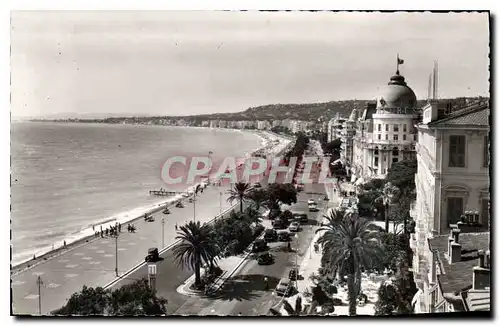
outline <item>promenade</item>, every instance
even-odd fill
[[[128,233],[126,225],[122,225],[122,231],[117,239],[109,237],[99,238],[89,243],[67,251],[34,267],[19,273],[11,278],[13,314],[39,314],[37,277],[40,276],[43,283],[40,289],[42,301],[42,314],[47,314],[51,311],[64,305],[67,299],[75,292],[80,291],[83,285],[95,287],[105,285],[116,278],[115,270],[116,264],[115,252],[118,252],[118,274],[122,274],[144,260],[148,249],[152,247],[162,248],[162,229],[164,229],[164,243],[166,247],[175,241],[176,232],[175,225],[179,226],[194,218],[193,203],[184,202],[185,208],[170,207],[171,214],[165,215],[160,212],[153,214],[155,222],[146,222],[141,218],[132,223],[137,227],[136,233]],[[209,186],[197,197],[196,206],[196,221],[207,222],[230,206],[227,202],[227,193],[228,187],[220,187]],[[162,217],[166,221],[162,227]],[[220,191],[223,193],[221,201]]]
[[[17,315],[26,314],[48,314],[52,311],[63,306],[73,293],[80,291],[83,285],[91,287],[104,286],[116,279],[115,267],[118,267],[119,277],[143,261],[149,248],[156,247],[160,250],[175,242],[176,231],[175,225],[181,226],[190,220],[194,219],[203,223],[211,220],[222,212],[229,209],[230,205],[227,201],[229,185],[219,187],[210,185],[201,193],[197,196],[195,211],[192,204],[184,199],[184,208],[170,207],[171,214],[165,215],[160,211],[153,214],[154,222],[146,222],[141,218],[132,222],[137,228],[136,233],[127,233],[127,225],[122,225],[122,231],[119,235],[118,239],[109,237],[99,238],[77,246],[68,246],[67,250],[32,267],[11,276],[12,302],[12,312]],[[284,149],[284,144],[274,149],[275,154]],[[36,283],[39,275],[42,282],[40,286]],[[39,309],[39,298],[41,298],[41,313]],[[162,218],[166,222],[162,226]],[[165,255],[169,255],[171,251],[167,251]]]

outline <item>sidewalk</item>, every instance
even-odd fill
[[[124,224],[118,239],[108,237],[104,237],[67,251],[32,268],[11,277],[12,283],[12,305],[14,314],[38,314],[38,287],[35,281],[39,275],[44,283],[41,288],[42,298],[42,313],[45,314],[64,305],[72,293],[80,291],[83,285],[94,287],[102,286],[116,279],[116,253],[118,253],[118,272],[120,276],[143,261],[149,247],[156,247],[160,249],[166,247],[175,241],[176,232],[175,225],[182,226],[185,222],[193,219],[193,204],[185,202],[185,208],[171,208],[171,215],[165,215],[160,212],[153,214],[155,222],[145,222],[142,218],[134,222],[137,228],[136,233],[128,233]],[[204,223],[212,219],[222,211],[230,207],[224,199],[222,209],[220,206],[219,193],[226,190],[210,186],[197,198],[196,209],[196,220]],[[165,223],[161,224],[163,218]]]

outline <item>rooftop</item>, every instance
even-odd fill
[[[461,261],[451,264],[448,261],[448,241],[449,235],[442,235],[428,240],[430,249],[437,250],[440,269],[438,279],[440,287],[443,293],[450,293],[457,294],[471,287],[472,285],[473,267],[478,266],[478,250],[489,248],[489,232],[483,232],[479,233],[466,233],[460,234],[459,242],[462,246],[462,250]]]
[[[477,103],[471,106],[454,112],[444,118],[430,122],[427,126],[480,126],[489,127],[489,117],[490,113],[489,106],[489,102],[484,101],[484,102]]]
[[[490,311],[490,290],[474,290],[470,289],[467,293],[462,295],[464,305],[467,311]]]

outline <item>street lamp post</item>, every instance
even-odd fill
[[[193,221],[196,222],[196,191],[193,196]]]
[[[36,282],[38,287],[38,299],[39,311],[39,315],[42,315],[42,309],[41,292],[41,286],[43,283],[42,279],[41,281],[41,276],[39,275]]]
[[[164,231],[165,221],[163,217],[161,222],[162,226],[162,250],[164,247]]]
[[[156,291],[156,283],[157,267],[155,263],[151,264],[148,264],[148,281],[150,289],[154,292]]]
[[[118,233],[116,233],[115,238],[115,272],[117,278],[119,276],[118,271]]]

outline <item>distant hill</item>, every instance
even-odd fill
[[[320,118],[325,119],[329,119],[338,113],[343,116],[348,116],[354,107],[364,108],[368,101],[364,100],[346,100],[344,101],[333,101],[321,103],[301,104],[273,104],[255,107],[251,107],[244,111],[233,113],[220,113],[203,115],[189,116],[183,118],[193,118],[203,120],[265,120],[286,119],[312,121],[316,121]]]

